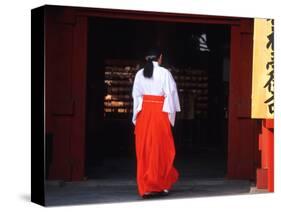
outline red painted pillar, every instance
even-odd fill
[[[262,131],[260,135],[259,136],[259,149],[261,152],[261,168],[257,169],[257,188],[263,189],[267,189],[270,193],[274,191],[274,120],[272,119],[264,119],[262,122]]]

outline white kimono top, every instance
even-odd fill
[[[153,72],[153,76],[150,78],[145,78],[143,75],[143,69],[141,69],[136,73],[134,81],[132,93],[133,101],[133,113],[132,122],[136,125],[136,118],[138,113],[142,108],[142,95],[155,95],[164,96],[165,98],[162,111],[168,113],[169,121],[173,127],[175,122],[176,112],[181,111],[180,106],[177,88],[176,84],[170,71],[160,66],[159,66],[158,62],[152,62],[154,67]]]

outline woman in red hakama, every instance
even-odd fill
[[[168,191],[177,180],[179,176],[178,172],[173,165],[175,156],[175,150],[174,141],[171,128],[171,124],[174,125],[176,111],[180,111],[180,109],[175,81],[174,81],[170,72],[159,65],[162,59],[162,54],[154,54],[156,53],[148,55],[158,61],[151,61],[153,69],[151,77],[147,77],[144,72],[145,68],[140,70],[136,75],[133,88],[134,108],[133,122],[135,125],[135,136],[137,167],[137,183],[140,196],[145,197],[152,194],[167,194]]]
[[[171,188],[172,184],[176,182],[178,178],[178,171],[173,167],[173,163],[175,155],[175,151],[174,142],[169,121],[168,114],[162,111],[164,100],[163,96],[144,95],[143,100],[142,111],[138,114],[135,129],[137,163],[137,180],[139,193],[142,197],[145,193],[152,192],[161,192]]]

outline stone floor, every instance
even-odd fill
[[[46,205],[49,206],[69,205],[82,204],[107,203],[137,201],[150,201],[148,200],[144,200],[138,196],[136,183],[133,179],[119,180],[89,180],[81,182],[70,182],[48,181],[46,184]],[[249,181],[235,180],[228,180],[221,178],[212,178],[208,179],[203,179],[179,180],[174,186],[169,195],[165,197],[161,197],[162,199],[185,198],[204,197],[208,196],[229,195],[237,195],[254,193],[258,193],[258,191],[252,192],[253,186]]]
[[[135,161],[121,160],[116,160],[106,161],[93,169],[94,174],[89,173],[89,179],[84,181],[76,182],[46,181],[46,206],[53,206],[83,204],[114,203],[119,202],[142,201],[151,201],[149,200],[144,200],[138,195],[135,177]],[[228,180],[224,178],[225,174],[225,166],[221,157],[214,158],[214,154],[210,157],[205,155],[194,159],[195,157],[186,160],[182,159],[175,163],[180,175],[179,181],[174,186],[169,195],[161,198],[162,199],[187,198],[226,195],[242,195],[267,192],[263,190],[256,189],[252,182],[244,180]]]

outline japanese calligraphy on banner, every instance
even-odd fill
[[[252,118],[256,118],[267,119],[274,117],[274,19],[260,19],[258,18],[254,20],[254,34],[253,57],[253,64],[252,87],[252,99],[251,114]]]

